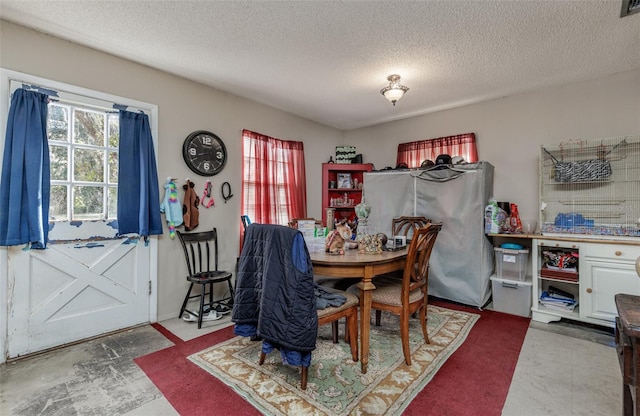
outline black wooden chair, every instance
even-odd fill
[[[201,328],[204,314],[212,314],[214,319],[218,319],[223,314],[231,311],[234,297],[233,287],[231,281],[232,273],[218,270],[218,244],[216,227],[211,231],[192,233],[184,233],[176,231],[182,245],[188,272],[187,279],[190,285],[181,307],[179,316],[189,320],[197,320],[199,329]],[[213,284],[227,282],[229,295],[214,301]],[[199,298],[199,307],[198,311],[187,310],[187,303],[194,298]],[[200,294],[191,295],[195,284],[202,286]],[[208,294],[208,301],[204,300]]]

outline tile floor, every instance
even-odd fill
[[[133,358],[167,347],[170,343],[149,325],[132,329],[28,358],[0,365],[0,416],[60,415],[87,415],[168,416],[178,414],[138,367],[132,362]],[[621,378],[611,332],[605,329],[562,322],[548,324],[532,323],[527,334],[503,411],[503,416],[544,416],[593,415],[604,416],[621,414]],[[195,324],[187,324],[176,318],[161,323],[184,341],[231,324],[228,316],[219,321],[205,322],[200,331]]]
[[[545,324],[532,322],[527,332],[502,414],[504,416],[539,416],[546,415],[569,416],[605,416],[622,414],[622,379],[612,333],[594,327],[575,325],[563,321],[558,323]]]

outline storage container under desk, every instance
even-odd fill
[[[494,275],[490,278],[492,282],[493,310],[497,311],[525,317],[529,317],[531,312],[532,298],[532,282],[529,276],[523,281],[519,281],[500,278]]]

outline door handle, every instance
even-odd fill
[[[636,261],[635,267],[636,269],[636,273],[637,273],[639,277],[640,275],[640,257],[638,257]]]

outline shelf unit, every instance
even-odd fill
[[[544,251],[558,251],[575,252],[580,253],[580,244],[576,242],[556,241],[553,240],[535,239],[532,245],[532,273],[533,277],[532,304],[532,319],[536,321],[547,323],[565,318],[576,320],[580,320],[580,275],[581,269],[578,263],[576,273],[547,270],[544,264]],[[547,290],[551,285],[574,295],[578,303],[573,311],[568,311],[553,309],[546,307],[539,302],[540,296],[542,292]]]
[[[532,241],[532,269],[533,279],[532,302],[532,320],[547,323],[565,318],[605,326],[613,327],[615,323],[616,311],[614,299],[617,293],[640,295],[640,279],[634,266],[640,257],[640,242],[630,239],[618,241],[589,239],[585,240],[562,238],[558,239],[543,237]],[[576,274],[544,272],[543,251],[560,249],[579,252],[579,257]],[[573,294],[578,303],[573,311],[566,311],[547,308],[539,303],[540,294],[551,285]]]
[[[502,242],[518,242],[527,247],[526,239],[531,241],[530,269],[532,276],[532,320],[547,323],[565,318],[613,328],[617,312],[614,300],[617,293],[640,295],[640,239],[634,238],[614,239],[601,237],[545,236],[538,234],[489,234],[498,245]],[[548,249],[554,250],[561,249],[579,252],[579,258],[576,273],[544,271],[543,252]],[[551,285],[574,294],[578,304],[572,312],[547,308],[539,303],[540,293]]]
[[[350,222],[356,219],[354,207],[362,201],[362,186],[354,187],[353,185],[349,188],[338,188],[337,185],[344,185],[344,183],[338,184],[338,174],[351,174],[351,183],[363,184],[364,173],[372,171],[374,165],[370,164],[354,164],[322,163],[322,221],[327,227],[326,209],[331,208],[335,209],[335,220],[348,219]],[[336,199],[343,201],[346,194],[347,203],[336,204]],[[332,182],[337,186],[335,188],[329,187]],[[333,198],[334,204],[330,204]],[[353,203],[348,202],[353,199]]]

